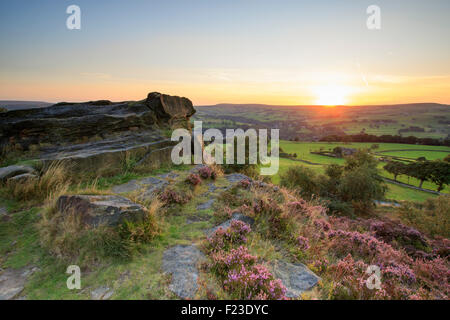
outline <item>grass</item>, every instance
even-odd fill
[[[316,163],[318,165],[313,165],[302,162],[284,158],[280,158],[280,168],[278,174],[272,177],[272,182],[279,183],[281,174],[287,171],[290,166],[299,165],[305,166],[319,173],[324,173],[324,165],[333,164],[344,165],[345,159],[335,158],[314,154],[310,154],[311,151],[325,150],[331,150],[338,146],[342,146],[348,148],[362,149],[371,147],[374,143],[337,143],[315,142],[302,142],[280,141],[280,147],[284,152],[292,154],[296,152],[298,160],[305,160],[312,163]],[[379,143],[379,148],[374,151],[379,155],[387,155],[390,153],[395,156],[401,156],[405,157],[410,156],[425,156],[428,160],[444,158],[450,151],[450,147],[399,144]],[[422,202],[427,199],[435,196],[432,194],[388,183],[387,199],[398,201],[404,200]],[[415,178],[403,176],[399,176],[397,180],[404,183],[418,186],[420,182]],[[432,190],[436,190],[437,186],[430,182],[424,182],[423,188]],[[388,178],[393,179],[392,175],[382,169],[385,163],[380,163],[381,175]],[[442,192],[447,193],[450,191],[448,185]]]
[[[46,220],[46,211],[53,208],[43,207],[34,202],[33,208],[24,210],[17,200],[0,198],[0,205],[7,208],[11,218],[6,221],[0,221],[0,264],[2,268],[21,268],[27,266],[35,266],[39,269],[28,279],[23,294],[29,299],[90,299],[90,292],[101,286],[107,286],[115,291],[112,299],[177,299],[175,295],[168,290],[169,277],[162,272],[162,258],[164,250],[168,247],[178,244],[200,243],[205,237],[203,230],[213,226],[213,209],[197,212],[197,205],[208,200],[204,194],[208,189],[208,181],[193,189],[194,198],[184,206],[175,205],[170,207],[159,215],[160,232],[152,241],[143,243],[129,259],[106,259],[101,256],[98,245],[94,244],[96,255],[95,259],[86,254],[79,257],[64,258],[53,250],[48,251],[48,244],[42,236],[42,225]],[[177,180],[172,182],[175,188],[186,188],[185,177],[188,173],[185,169],[191,168],[186,166],[180,166],[173,170],[166,168],[153,171],[145,176],[128,172],[112,177],[99,179],[81,184],[72,185],[69,190],[78,193],[102,193],[113,185],[123,183],[146,176],[175,171],[180,175]],[[67,290],[66,281],[69,276],[66,272],[67,265],[76,263],[81,266],[82,290]],[[187,224],[186,220],[193,215],[200,215],[204,221],[199,221]],[[85,250],[89,250],[89,236],[84,234],[81,240]],[[216,182],[218,187],[228,185],[228,181],[220,175]],[[62,245],[60,241],[50,241],[52,246]],[[205,298],[205,291],[199,290],[199,298]],[[216,196],[221,190],[215,190]],[[206,274],[201,277],[207,279]],[[52,225],[62,226],[54,223]]]

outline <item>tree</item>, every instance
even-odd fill
[[[437,192],[438,191],[439,192],[444,189],[444,186],[450,184],[450,163],[448,162],[437,160],[438,161],[433,161],[429,163],[429,179],[438,186]]]
[[[404,174],[405,172],[405,166],[403,163],[394,161],[390,161],[382,168],[388,172],[392,174],[393,174],[395,182],[397,179],[398,175]]]
[[[344,168],[344,170],[348,171],[358,167],[367,166],[365,167],[376,169],[378,162],[375,157],[374,157],[369,153],[366,151],[362,150],[358,150],[356,153],[350,156],[346,157],[346,162]]]
[[[344,172],[338,187],[338,194],[341,199],[346,202],[350,202],[354,204],[358,204],[359,209],[368,209],[373,206],[373,201],[383,199],[387,189],[386,186],[378,175],[377,170],[366,166],[360,166]]]
[[[298,189],[302,195],[306,197],[310,197],[315,194],[320,194],[320,188],[316,173],[312,170],[303,166],[295,166],[288,169],[286,173],[281,175],[281,185],[293,189]]]
[[[419,188],[422,188],[423,182],[428,181],[430,180],[431,170],[430,162],[428,161],[418,161],[420,162],[415,162],[407,165],[406,172],[406,174],[419,180],[420,180]]]

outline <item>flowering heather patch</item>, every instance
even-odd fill
[[[239,182],[239,186],[244,189],[249,189],[251,185],[251,184],[250,180],[246,179],[244,179]]]
[[[433,255],[442,257],[444,259],[450,260],[450,240],[445,238],[440,237],[436,237],[435,239],[431,241],[431,245],[433,249]]]
[[[312,268],[319,273],[322,273],[326,271],[329,265],[329,262],[327,258],[319,258],[313,263]]]
[[[194,186],[199,185],[201,183],[201,179],[199,175],[197,174],[192,173],[186,178],[186,182],[187,182]]]
[[[280,279],[275,279],[273,275],[265,266],[259,264],[257,265],[247,266],[243,265],[238,269],[231,270],[228,274],[227,278],[224,282],[224,288],[231,293],[238,299],[245,299],[249,300],[256,299],[285,300],[286,289]]]
[[[186,194],[181,194],[172,189],[167,189],[159,195],[159,199],[164,203],[167,205],[170,204],[183,204],[187,203],[190,199],[190,196]]]
[[[206,179],[211,178],[213,174],[213,170],[209,167],[207,166],[203,166],[205,167],[201,167],[198,171],[199,175],[202,179]]]
[[[289,209],[293,215],[297,214],[306,215],[304,214],[308,215],[309,210],[309,206],[307,202],[305,200],[301,199],[300,199],[297,201],[289,202],[287,205]]]
[[[438,299],[450,299],[450,270],[448,267],[448,263],[442,258],[439,257],[430,261],[427,261],[420,259],[415,260],[413,267],[418,283],[429,289],[434,297]]]
[[[396,242],[400,244],[401,246],[414,249],[408,251],[414,251],[428,247],[428,243],[423,234],[417,230],[413,228],[403,225],[403,224],[390,221],[375,221],[370,223],[370,229],[374,234],[375,237],[384,241],[388,243]]]
[[[297,237],[297,242],[298,246],[301,250],[305,250],[309,249],[309,242],[308,238],[302,236],[298,236],[300,237]]]
[[[256,263],[257,257],[249,254],[247,247],[241,246],[236,249],[231,249],[229,253],[221,250],[211,254],[212,261],[211,267],[216,273],[222,277],[227,277],[229,271],[232,270],[237,269],[244,265],[246,266],[250,266]]]
[[[246,235],[250,233],[251,229],[249,225],[241,221],[233,220],[229,228],[225,229],[221,228],[217,229],[214,233],[208,240],[208,246],[211,251],[227,249],[231,246],[235,244],[241,244],[247,241]]]
[[[327,232],[331,230],[331,226],[326,220],[322,219],[316,219],[315,221],[314,219],[314,224],[318,229],[322,231]]]
[[[374,293],[366,287],[367,274],[365,273],[368,267],[369,266],[362,261],[354,261],[353,257],[349,253],[344,259],[340,260],[335,264],[330,266],[328,269],[329,275],[333,281],[333,285],[331,294],[334,299],[367,299]],[[379,293],[380,296],[385,296],[385,291]],[[375,291],[381,291],[380,289]]]
[[[375,262],[386,263],[392,261],[399,262],[411,262],[412,260],[405,254],[395,249],[390,245],[383,242],[368,234],[351,231],[333,230],[328,233],[328,235],[331,240],[330,249],[339,254],[345,254],[350,253],[367,259],[371,262]]]

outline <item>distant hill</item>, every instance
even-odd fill
[[[40,101],[25,101],[5,100],[0,100],[0,108],[4,108],[8,110],[17,110],[26,109],[41,108],[53,105],[53,103],[44,102]]]
[[[220,104],[208,106],[196,106],[197,113],[193,116],[194,120],[202,120],[204,128],[210,127],[219,128],[280,128],[280,138],[287,140],[314,141],[329,135],[356,134],[365,133],[375,135],[391,135],[414,136],[421,138],[427,138],[444,139],[450,137],[450,105],[433,103],[413,103],[409,104],[350,106],[342,106],[330,107],[307,105],[290,106],[282,105],[242,104]]]

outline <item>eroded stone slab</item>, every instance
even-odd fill
[[[34,180],[39,178],[37,175],[29,173],[24,173],[10,178],[6,181],[10,182],[19,183],[23,183],[29,180]]]
[[[205,235],[206,233],[207,237],[211,237],[214,233],[214,232],[220,228],[225,229],[229,228],[230,227],[233,220],[241,221],[248,224],[252,226],[254,222],[254,219],[250,217],[244,215],[240,213],[233,213],[232,218],[215,227],[205,230]]]
[[[111,226],[115,226],[122,223],[126,220],[131,221],[139,221],[146,215],[144,207],[124,197],[112,195],[64,195],[59,198],[57,202],[58,209],[64,214],[73,213],[81,216],[82,221],[90,226],[97,227],[101,225]]]
[[[10,300],[18,298],[20,294],[23,290],[27,279],[32,274],[38,270],[37,268],[28,267],[20,269],[8,269],[0,271],[0,300]]]
[[[172,172],[168,172],[170,173],[162,174],[158,175],[159,178],[166,179],[176,179],[179,175],[179,174]]]
[[[198,264],[204,257],[203,253],[194,245],[176,245],[166,250],[163,255],[163,259],[162,268],[164,273],[171,274],[172,278],[169,289],[181,298],[186,299],[194,297],[198,289]]]
[[[207,201],[207,202],[200,204],[197,206],[197,210],[206,210],[211,208],[215,201],[215,199],[211,199]]]
[[[251,181],[253,180],[249,177],[245,175],[237,173],[232,173],[234,174],[229,174],[224,177],[228,180],[228,181],[232,183],[236,183],[246,179],[247,180]]]
[[[4,167],[0,168],[0,181],[5,181],[10,178],[23,174],[34,174],[37,172],[31,167],[27,166],[11,165],[13,166]]]
[[[106,286],[104,286],[96,289],[91,292],[91,299],[94,300],[108,300],[113,294],[114,292],[115,291]]]
[[[137,191],[141,189],[142,193],[141,197],[146,197],[153,196],[157,192],[163,190],[168,184],[167,180],[163,180],[153,177],[149,177],[144,179],[136,180],[132,180],[127,183],[113,187],[112,192],[120,194],[123,193],[127,193]]]
[[[274,276],[282,281],[283,285],[287,288],[286,296],[290,298],[294,298],[299,297],[302,293],[311,289],[318,284],[321,279],[310,270],[304,265],[300,263],[293,264],[282,260],[275,260],[271,265]]]

